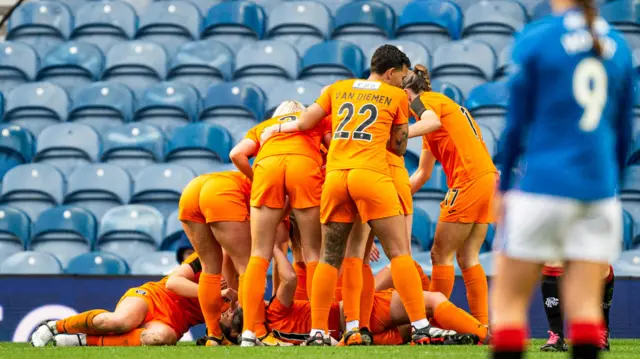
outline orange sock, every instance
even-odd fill
[[[359,321],[360,319],[361,296],[363,287],[363,262],[361,258],[356,258],[350,257],[344,259],[342,267],[343,269],[343,286],[342,290],[343,300],[343,310],[346,323],[353,321]]]
[[[410,255],[402,255],[396,257],[391,260],[391,273],[395,289],[397,290],[411,322],[414,323],[423,320],[426,322],[426,312],[424,302],[424,298],[420,278]]]
[[[482,342],[487,336],[488,328],[468,313],[457,307],[449,301],[445,301],[436,307],[434,311],[434,319],[440,324],[442,329],[453,330],[461,334],[477,334]]]
[[[373,334],[373,343],[376,345],[401,345],[405,343],[400,332],[398,328],[396,327],[380,333]]]
[[[306,263],[306,288],[307,296],[309,296],[311,292],[312,285],[315,272],[318,265],[318,261],[314,261]]]
[[[343,295],[342,291],[343,285],[343,274],[340,270],[339,273],[335,291],[334,296],[334,300],[338,302],[342,301],[343,299]]]
[[[239,274],[238,281],[238,305],[243,308],[244,308],[244,304],[243,299],[244,299],[243,292],[244,292],[243,288],[244,274]]]
[[[94,327],[93,320],[96,316],[102,313],[107,313],[107,310],[97,309],[88,311],[64,319],[56,321],[56,328],[58,333],[69,334],[77,334],[82,333],[90,335],[96,335],[107,334],[108,331],[100,330]]]
[[[222,338],[222,334],[220,324],[222,301],[221,292],[221,282],[222,276],[219,274],[212,274],[201,272],[198,285],[198,299],[205,321],[207,329],[207,335],[218,338]]]
[[[370,328],[370,318],[372,313],[374,300],[375,288],[375,278],[372,271],[370,264],[363,264],[362,274],[363,282],[362,292],[360,302],[360,327],[365,328]]]
[[[428,275],[424,273],[422,266],[416,261],[414,259],[414,265],[415,265],[419,275],[421,279],[422,287],[423,291],[429,291],[430,285],[430,281]]]
[[[127,333],[118,335],[109,335],[101,336],[91,335],[87,335],[86,340],[87,346],[141,346],[141,334],[146,330],[142,328],[138,328],[131,331]]]
[[[307,281],[307,271],[306,266],[304,262],[295,262],[293,265],[296,274],[297,280],[297,284],[294,296],[294,300],[308,300]]]
[[[311,300],[312,330],[321,330],[327,334],[329,333],[328,322],[330,309],[332,304],[338,277],[338,269],[328,264],[320,262],[317,267],[314,277],[311,295]]]
[[[485,325],[488,325],[488,285],[486,275],[481,265],[479,264],[462,271],[465,284],[470,312],[479,322]]]
[[[264,303],[264,294],[266,283],[267,272],[270,262],[263,258],[255,256],[251,256],[246,270],[244,276],[243,291],[244,303],[245,305],[243,309],[244,321],[243,325],[244,327],[243,331],[249,330],[258,336],[256,325],[257,322],[264,323],[264,310],[260,310],[261,307],[260,303]]]
[[[434,265],[432,271],[431,284],[429,290],[431,292],[438,292],[442,293],[449,299],[451,295],[453,288],[455,279],[454,268],[453,266],[445,265]]]

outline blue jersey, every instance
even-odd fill
[[[592,39],[580,10],[571,10],[563,14],[549,16],[528,26],[518,38],[513,51],[514,73],[509,81],[510,95],[506,128],[501,141],[502,167],[500,189],[506,192],[512,185],[512,169],[520,157],[524,164],[523,175],[518,184],[520,191],[590,201],[613,197],[620,182],[632,138],[633,72],[631,53],[621,35],[600,18],[595,21],[594,28],[603,47],[603,57],[597,58],[592,48]]]

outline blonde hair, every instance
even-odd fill
[[[283,101],[276,109],[273,114],[273,117],[276,117],[292,113],[299,112],[303,111],[306,107],[301,103],[297,101]]]

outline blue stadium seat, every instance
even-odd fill
[[[165,160],[167,162],[175,164],[179,164],[190,168],[197,174],[203,174],[211,172],[213,168],[221,164],[230,162],[229,157],[229,153],[233,146],[233,141],[231,136],[227,130],[223,127],[218,125],[205,123],[198,123],[182,127],[175,130],[173,135],[169,140]]]
[[[137,17],[134,7],[123,1],[111,0],[109,1],[85,1],[83,6],[79,8],[76,12],[74,27],[71,35],[71,39],[93,44],[99,48],[105,54],[114,44],[132,39],[135,33],[137,25]]]
[[[112,253],[104,252],[93,252],[80,255],[74,258],[69,262],[65,272],[66,274],[85,275],[124,275],[129,274],[129,269],[124,259]]]
[[[63,123],[46,127],[38,136],[37,145],[37,150],[32,162],[46,163],[54,166],[60,170],[63,174],[68,175],[77,167],[97,161],[100,157],[100,137],[92,127],[84,124],[67,123]]]
[[[488,252],[492,251],[496,228],[495,224],[489,224],[486,236],[485,235],[485,240],[481,248],[481,252]]]
[[[432,171],[430,179],[426,182],[416,195],[422,198],[433,198],[440,199],[444,198],[444,194],[448,191],[447,183],[447,179],[442,167],[440,163],[436,163]]]
[[[65,268],[71,259],[79,255],[90,252],[96,237],[97,229],[97,222],[93,215],[88,211],[81,208],[69,206],[60,206],[42,212],[33,226],[33,235],[28,246],[30,250],[49,253],[55,256]]]
[[[29,240],[31,224],[28,215],[18,209],[7,206],[0,206],[0,264],[7,258],[16,253],[23,251],[28,240]]]
[[[490,276],[494,275],[494,259],[495,257],[493,252],[489,251],[482,253],[479,256],[479,261],[486,274]]]
[[[57,258],[48,253],[25,251],[23,252],[15,253],[4,260],[0,265],[0,274],[18,274],[22,275],[27,274],[33,275],[38,274],[62,274],[62,267]]]
[[[142,255],[131,264],[131,274],[136,275],[169,275],[179,264],[176,259],[176,255],[174,251],[164,251],[160,252],[156,252]]]
[[[429,251],[433,243],[433,235],[431,232],[431,221],[429,217],[424,209],[417,207],[414,210],[412,226],[412,242],[417,242],[422,250],[423,251]]]
[[[288,43],[297,49],[299,56],[303,54],[311,47],[326,40],[332,28],[333,21],[328,8],[322,3],[314,1],[286,1],[280,3],[274,10],[269,13],[269,17],[268,26],[265,37],[271,39]]]
[[[620,192],[623,199],[627,200],[631,200],[640,201],[640,165],[633,165],[635,166],[630,166],[625,169],[625,174],[624,183],[622,187]]]
[[[528,14],[533,14],[534,8],[540,4],[540,3],[547,2],[547,0],[518,0],[525,8]]]
[[[489,45],[482,42],[470,40],[461,40],[445,44],[437,48],[433,54],[433,59],[431,73],[432,78],[453,83],[462,91],[463,95],[467,96],[472,89],[481,84],[493,78],[496,65],[496,59],[495,54]]]
[[[413,174],[417,170],[419,166],[419,160],[421,151],[415,152],[413,150],[409,150],[409,146],[407,146],[407,151],[404,155],[405,167],[409,174]],[[415,138],[416,139],[410,142],[414,143],[421,142],[421,138]]]
[[[211,86],[207,91],[207,95],[203,103],[203,107],[199,117],[199,121],[221,125],[229,130],[233,137],[234,142],[239,142],[244,136],[248,130],[264,119],[265,105],[266,100],[264,94],[260,88],[252,84],[239,82],[231,82]]]
[[[405,7],[406,6],[414,0],[385,0],[384,2],[388,5],[393,9],[396,16],[399,17],[402,13]]]
[[[271,14],[274,8],[278,6],[282,1],[283,0],[253,0],[251,1],[257,4],[263,8],[265,12],[265,14]]]
[[[72,93],[76,88],[87,85],[99,79],[104,65],[104,58],[102,53],[99,48],[93,45],[80,42],[66,42],[55,47],[50,51],[43,60],[37,76],[37,81],[47,81],[58,85],[65,89],[68,93]]]
[[[125,0],[127,3],[133,7],[137,14],[143,14],[149,6],[153,1],[154,0]]]
[[[78,168],[67,177],[67,191],[64,200],[64,204],[81,207],[89,211],[99,220],[109,210],[114,207],[128,203],[131,196],[132,179],[126,171],[116,165],[100,163],[101,164],[93,164]]]
[[[88,86],[78,89],[72,97],[72,103],[67,121],[72,122],[80,123],[92,126],[97,132],[103,134],[111,128],[121,126],[131,120],[134,106],[134,96],[130,89],[124,85],[112,82],[97,82]]]
[[[297,78],[300,66],[300,59],[295,48],[286,43],[272,40],[265,40],[247,44],[240,49],[237,53],[234,80],[240,80],[252,83],[257,85],[266,91],[270,91],[273,87],[290,82]]]
[[[552,10],[549,2],[547,1],[542,1],[533,7],[533,8],[531,12],[531,16],[533,20],[538,20],[546,16],[551,14]]]
[[[154,164],[142,169],[134,178],[134,182],[133,191],[130,203],[135,204],[142,204],[155,207],[165,217],[178,208],[178,203],[183,189],[196,175],[194,171],[187,167],[175,164]]]
[[[34,152],[34,139],[30,132],[16,125],[0,125],[0,179],[12,168],[22,164],[28,163],[32,160]]]
[[[623,211],[623,250],[627,250],[632,248],[634,239],[634,225],[635,225],[630,213],[624,210]]]
[[[18,6],[9,19],[8,24],[8,29],[7,40],[23,42],[32,46],[42,59],[53,47],[54,47],[69,37],[71,31],[73,19],[70,9],[64,4],[58,1],[34,1],[24,3]]]
[[[440,211],[440,204],[444,198],[439,199],[431,198],[422,199],[424,198],[414,198],[414,212],[418,208],[422,209],[427,213],[430,218],[434,218],[434,220],[431,224],[431,229],[432,233],[435,233],[435,225],[439,217]]]
[[[176,82],[164,82],[151,87],[145,91],[142,97],[138,99],[137,109],[134,115],[134,121],[154,125],[163,131],[168,138],[177,127],[184,126],[194,121],[199,111],[201,101],[198,91],[190,85]]]
[[[69,99],[65,90],[60,87],[50,83],[40,82],[20,85],[12,90],[6,95],[5,102],[5,110],[2,122],[16,124],[28,130],[36,137],[46,126],[64,121],[67,117],[69,104]]]
[[[511,61],[511,55],[513,47],[513,43],[510,43],[501,50],[498,55],[498,62],[496,70],[494,76],[494,81],[499,81],[506,80],[513,70],[513,67]]]
[[[187,43],[181,46],[178,50],[176,55],[172,60],[167,76],[167,80],[175,81],[184,83],[194,86],[203,96],[206,92],[206,89],[213,84],[227,81],[231,79],[234,66],[234,54],[228,46],[216,40],[205,40]]]
[[[177,0],[167,0],[152,3],[139,18],[139,26],[136,35],[136,39],[155,42],[163,45],[169,56],[173,57],[180,46],[189,41],[193,41],[199,38],[199,33],[202,25],[202,17],[198,8],[189,1]]]
[[[315,81],[323,85],[327,85],[343,79],[358,77],[362,74],[364,66],[364,55],[361,49],[357,46],[343,41],[333,40],[312,46],[305,54],[302,60],[302,66],[299,79]]]
[[[43,164],[25,164],[13,168],[7,172],[3,179],[0,203],[12,206],[22,210],[33,220],[37,219],[41,212],[62,203],[62,199],[64,190],[64,177],[61,172],[51,165]]]
[[[33,48],[26,44],[15,42],[6,41],[0,43],[0,92],[7,94],[12,89],[20,85],[35,79],[37,69],[39,65],[39,58]]]
[[[138,123],[134,123],[124,126],[110,129],[103,137],[103,148],[102,161],[117,165],[125,169],[134,177],[142,168],[154,163],[162,161],[164,152],[165,140],[163,133],[156,126]]]
[[[522,29],[526,23],[528,19],[525,9],[518,2],[509,0],[493,0],[489,1],[481,1],[469,7],[464,14],[464,26],[462,34],[463,38],[483,41],[490,45],[497,54],[508,44],[513,40],[514,35]]]
[[[494,131],[489,127],[481,123],[477,123],[482,136],[482,138],[488,151],[494,162],[498,163],[500,159],[499,160],[498,145],[498,140]]]
[[[490,128],[499,139],[506,124],[507,103],[509,96],[509,91],[505,82],[489,82],[474,88],[470,93],[465,102],[465,106],[471,113],[473,117],[479,124]]]
[[[412,154],[411,155],[419,160],[420,154],[421,156],[422,148],[423,144],[422,137],[413,137],[413,138],[408,139],[407,150],[405,154],[405,159],[407,155],[408,154]],[[414,171],[411,170],[410,171],[408,165],[407,168],[408,169],[410,174]],[[413,169],[413,170],[417,169],[417,163]]]
[[[329,9],[331,15],[334,16],[336,15],[338,9],[342,6],[351,2],[353,0],[324,0],[320,2]]]
[[[192,3],[197,7],[202,15],[205,16],[208,12],[210,8],[226,0],[188,0]]]
[[[640,131],[636,132],[634,132],[635,134],[635,138],[633,144],[631,148],[631,153],[628,160],[628,165],[635,165],[640,164]]]
[[[163,238],[162,243],[160,247],[161,250],[167,250],[174,251],[179,247],[181,241],[184,234],[182,223],[178,218],[179,210],[176,210],[167,216],[165,222],[165,229]]]
[[[161,242],[163,225],[163,217],[161,213],[153,207],[142,205],[126,205],[113,208],[104,215],[100,224],[99,232],[96,247],[99,250],[112,253],[119,255],[129,263],[131,263],[140,256],[147,253],[155,251]]]
[[[205,18],[201,35],[202,39],[213,38],[224,43],[230,47],[233,51],[237,51],[246,44],[263,38],[265,27],[265,14],[263,8],[254,3],[246,1],[231,1],[229,2],[223,2],[211,8]]]
[[[290,83],[286,83],[275,87],[269,90],[268,97],[266,117],[270,118],[273,112],[283,101],[290,100],[298,101],[307,106],[313,104],[318,97],[322,89],[322,86],[315,82],[311,81],[298,80]]]
[[[432,91],[442,93],[457,103],[461,105],[464,101],[464,96],[459,88],[453,84],[445,81],[435,80],[431,80]]]
[[[613,266],[616,276],[625,276],[640,277],[640,251],[635,250],[623,252],[619,260],[614,263]]]
[[[406,6],[399,18],[399,24],[395,34],[397,39],[412,40],[420,43],[432,53],[441,45],[450,41],[460,39],[462,26],[462,12],[454,3],[444,0],[434,0],[432,1],[414,1]]]
[[[365,78],[369,76],[370,72],[370,66],[371,60],[377,48],[382,45],[387,44],[396,46],[408,56],[411,62],[412,66],[419,64],[425,65],[427,68],[431,68],[431,57],[427,49],[420,43],[410,40],[388,40],[386,41],[374,44],[366,51],[365,71],[362,77]]]
[[[623,34],[627,42],[632,49],[636,48],[640,48],[640,24],[637,17],[636,12],[631,9],[636,6],[633,0],[616,0],[607,3],[600,8],[600,15],[612,26]]]
[[[147,88],[161,81],[165,77],[168,64],[168,57],[166,51],[159,44],[138,40],[134,41],[119,43],[112,46],[106,55],[106,63],[102,78],[106,81],[114,81],[126,85],[139,95]]]
[[[332,34],[333,39],[351,42],[359,46],[364,49],[368,49],[373,45],[392,37],[395,26],[395,14],[392,8],[385,3],[371,0],[363,0],[355,2],[347,3],[338,9],[335,19],[335,25]]]

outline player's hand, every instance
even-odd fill
[[[380,254],[379,250],[375,244],[372,247],[370,254],[370,261],[373,262],[378,262],[380,258]]]
[[[231,288],[228,288],[223,290],[222,289],[221,293],[223,301],[232,303],[236,301],[237,301],[238,297],[237,295],[237,291]]]
[[[263,143],[270,138],[274,134],[279,132],[280,125],[272,125],[266,128],[265,128],[261,134],[261,143]]]

